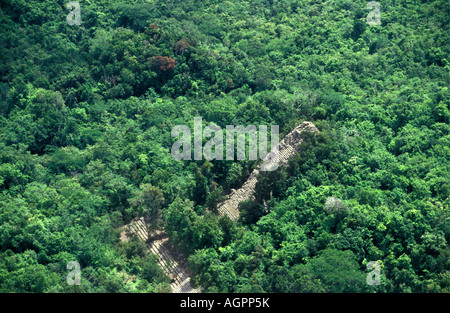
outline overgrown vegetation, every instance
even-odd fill
[[[450,292],[450,194],[449,29],[448,1],[424,1],[381,0],[381,26],[368,26],[366,0],[305,1],[301,0],[209,1],[186,0],[116,1],[108,0],[80,1],[82,26],[67,25],[65,1],[3,0],[0,12],[0,259],[0,292],[159,292],[169,290],[169,280],[139,240],[120,243],[118,229],[135,217],[145,216],[150,230],[164,227],[172,243],[187,254],[195,284],[208,292]],[[279,125],[283,136],[304,120],[312,121],[321,131],[317,137],[306,135],[301,154],[290,161],[289,169],[263,174],[257,187],[256,203],[242,203],[244,213],[238,223],[217,215],[214,208],[224,193],[243,184],[255,164],[250,161],[175,161],[170,154],[172,126],[192,124],[195,116],[202,116],[205,125]],[[367,262],[381,261],[381,286],[366,284]],[[77,260],[81,266],[81,286],[68,286],[66,264]]]

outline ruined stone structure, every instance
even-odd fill
[[[156,237],[158,237],[149,244],[150,252],[158,256],[158,264],[171,279],[171,287],[173,293],[197,293],[202,292],[198,289],[193,288],[190,282],[190,277],[186,269],[187,265],[185,261],[174,257],[170,251],[168,239],[167,235],[161,231]],[[143,218],[130,222],[130,224],[126,225],[121,237],[122,240],[127,240],[126,232],[134,233],[142,240],[146,242],[148,238],[148,234],[146,230]]]
[[[267,164],[267,166],[273,166],[275,162],[280,167],[286,166],[288,164],[288,160],[298,152],[299,152],[299,148],[302,142],[300,135],[304,131],[317,133],[319,132],[315,125],[310,122],[303,122],[287,135],[285,137],[271,152],[263,161],[263,164]],[[231,193],[224,202],[218,205],[218,210],[221,215],[226,215],[233,220],[237,220],[239,216],[238,206],[240,202],[254,199],[254,191],[257,180],[257,176],[260,170],[260,166],[253,171],[247,180],[242,186],[242,187],[236,190],[233,189]],[[270,160],[269,157],[275,155],[274,159]],[[275,153],[277,149],[279,153]]]
[[[187,270],[186,262],[174,256],[170,249],[167,235],[161,231],[156,238],[149,244],[149,248],[152,253],[158,256],[160,266],[172,280],[171,285],[173,293],[199,293],[201,291],[192,287],[189,274]],[[317,133],[318,129],[311,122],[303,122],[285,137],[271,153],[278,149],[278,153],[270,154],[263,160],[263,164],[270,167],[277,163],[279,167],[286,166],[289,159],[299,151],[299,147],[302,142],[300,134],[305,131]],[[253,194],[257,179],[257,175],[260,170],[260,166],[251,173],[251,174],[245,183],[237,190],[233,190],[226,200],[217,206],[220,214],[226,214],[233,220],[237,220],[239,216],[238,206],[240,202],[254,198]],[[121,240],[127,240],[127,232],[137,234],[140,239],[147,241],[148,237],[143,218],[126,225],[121,235]],[[275,154],[275,158],[270,158]]]

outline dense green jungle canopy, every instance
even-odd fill
[[[208,292],[450,292],[450,103],[449,88],[450,17],[448,0],[380,0],[381,26],[367,23],[367,0],[235,0],[231,1],[169,0],[80,0],[81,25],[68,25],[68,1],[0,0],[0,292],[168,292],[170,282],[142,241],[119,242],[120,227],[140,216],[152,213],[154,229],[164,228],[172,243],[187,256],[195,285]],[[216,214],[216,203],[231,190],[241,186],[258,162],[248,160],[176,161],[171,154],[171,129],[176,125],[192,125],[195,116],[201,116],[204,125],[279,125],[282,137],[303,121],[312,121],[320,131],[318,136],[305,135],[302,152],[291,160],[287,168],[262,174],[258,183],[256,201],[241,203],[242,215],[238,222]],[[378,286],[366,283],[368,262],[379,261],[381,282]],[[78,261],[81,269],[81,285],[67,284],[68,262]]]

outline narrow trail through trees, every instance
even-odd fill
[[[174,293],[198,293],[202,291],[192,287],[189,274],[187,268],[187,261],[174,255],[176,254],[171,250],[167,235],[161,230],[149,244],[149,250],[154,254],[158,256],[158,262],[160,266],[171,279],[171,288]],[[254,192],[257,181],[257,176],[260,170],[260,166],[253,171],[245,183],[237,190],[233,190],[224,202],[218,205],[218,210],[221,215],[226,215],[233,220],[237,220],[239,216],[239,212],[238,207],[240,202],[254,198]],[[286,166],[290,158],[295,155],[303,141],[300,135],[305,131],[317,133],[319,132],[315,125],[310,122],[305,121],[288,134],[285,137],[278,145],[278,154],[269,162],[278,162],[279,167]],[[146,229],[143,218],[133,221],[124,227],[125,229],[121,235],[121,241],[127,241],[127,232],[136,234],[142,240],[147,242],[149,236]],[[267,157],[264,161],[268,161]]]

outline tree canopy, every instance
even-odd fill
[[[367,23],[367,1],[333,0],[236,0],[232,1],[156,0],[80,1],[81,25],[67,23],[67,1],[3,0],[0,9],[0,264],[0,292],[169,292],[169,279],[143,244],[133,237],[127,242],[120,242],[120,228],[135,218],[144,217],[149,231],[165,230],[172,244],[186,255],[195,285],[207,292],[450,292],[450,105],[449,86],[450,24],[447,1],[381,1],[380,26]],[[239,188],[259,162],[250,160],[175,160],[171,154],[173,126],[186,124],[191,130],[196,116],[201,116],[205,125],[280,125],[280,139],[303,121],[311,121],[320,129],[320,135],[304,135],[300,153],[290,160],[288,167],[260,175],[254,202],[241,203],[242,215],[237,222],[218,215],[214,208],[231,190]],[[80,262],[81,286],[66,284],[68,262]],[[367,285],[368,263],[372,261],[380,263],[381,284]]]

